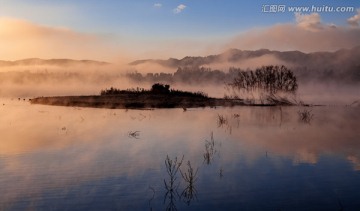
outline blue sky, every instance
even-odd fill
[[[88,0],[63,0],[59,1],[37,0],[2,0],[0,3],[0,15],[20,18],[32,21],[41,24],[67,27],[81,31],[103,33],[144,33],[160,35],[167,33],[174,35],[197,35],[202,36],[205,34],[219,35],[232,33],[249,29],[254,27],[267,26],[278,23],[294,22],[294,16],[291,12],[269,14],[260,12],[263,5],[311,6],[313,5],[320,6],[352,6],[356,8],[360,8],[360,2],[356,0],[349,0],[345,1],[341,0],[290,0],[262,1],[216,0],[197,0],[189,1],[167,0],[160,1],[138,0],[114,0],[110,1]],[[329,14],[324,12],[322,15],[324,21],[339,24],[345,24],[348,17],[354,14],[354,12],[334,13]],[[174,14],[172,10],[181,4],[186,5],[186,7],[180,14]],[[154,7],[156,3],[161,4],[161,7]]]
[[[269,0],[252,1],[226,0],[160,0],[156,1],[146,0],[72,0],[51,1],[45,0],[0,0],[0,17],[12,18],[21,20],[25,20],[38,25],[50,27],[61,27],[82,33],[88,33],[110,38],[119,41],[118,45],[129,47],[127,43],[142,42],[152,42],[157,43],[163,40],[206,40],[216,42],[256,28],[266,28],[278,24],[295,23],[295,17],[293,12],[265,13],[261,11],[263,5],[310,6],[331,6],[335,7],[342,6],[360,8],[360,1],[356,0]],[[347,26],[347,19],[357,14],[354,12],[331,13],[319,12],[322,22],[339,26]],[[179,5],[181,9],[177,13],[174,11]]]

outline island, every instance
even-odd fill
[[[213,98],[202,92],[192,92],[170,89],[170,85],[157,83],[152,85],[151,89],[147,90],[142,88],[122,90],[118,89],[112,87],[101,91],[100,95],[80,96],[65,96],[39,97],[30,99],[31,104],[39,104],[59,106],[88,107],[118,109],[143,109],[166,108],[182,108],[185,110],[188,108],[209,107],[246,105],[243,99],[236,99]]]

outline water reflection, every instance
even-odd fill
[[[61,210],[82,204],[80,208],[117,209],[147,209],[162,210],[167,208],[171,210],[226,209],[277,210],[275,209],[293,210],[299,207],[305,209],[315,210],[316,204],[332,209],[340,208],[338,198],[345,210],[360,207],[355,194],[360,187],[360,136],[357,129],[360,124],[360,115],[359,108],[347,107],[317,107],[311,108],[314,117],[309,125],[299,122],[298,112],[302,108],[290,107],[280,107],[260,108],[246,107],[207,109],[177,109],[145,111],[131,110],[84,109],[30,105],[26,101],[4,101],[5,106],[0,107],[0,182],[3,192],[0,202],[0,210],[10,210],[45,209],[55,205],[55,210]],[[228,122],[219,127],[219,115]],[[140,141],[133,141],[136,136]]]
[[[154,188],[150,186],[149,187],[149,191],[150,189],[152,196],[151,194],[151,198],[149,200],[149,207],[151,211],[152,209],[152,201],[154,200],[156,192]]]
[[[191,202],[192,201],[196,199],[197,199],[197,190],[195,186],[195,183],[198,178],[197,175],[198,171],[198,167],[194,172],[193,166],[192,168],[191,163],[189,160],[187,163],[187,170],[183,172],[181,171],[180,170],[183,180],[185,181],[186,185],[185,189],[182,192],[181,196],[186,204],[189,206]]]
[[[164,179],[165,190],[166,190],[164,197],[164,204],[166,204],[166,210],[177,210],[176,201],[177,199],[182,200],[189,206],[193,200],[197,199],[197,190],[195,186],[195,182],[196,182],[198,178],[197,174],[199,169],[198,167],[195,171],[193,168],[190,161],[187,162],[187,166],[185,170],[180,170],[184,160],[184,155],[178,162],[178,158],[170,159],[167,154],[165,161],[165,167],[167,174],[167,179]],[[178,191],[181,183],[181,181],[177,181],[178,176],[178,172],[180,172],[182,179],[182,183],[184,187],[180,195]]]

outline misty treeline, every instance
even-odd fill
[[[217,70],[212,70],[211,68],[203,67],[193,66],[191,67],[180,67],[173,73],[151,73],[143,74],[136,72],[127,73],[126,76],[133,81],[139,82],[158,83],[156,82],[165,83],[171,83],[169,84],[178,83],[187,84],[191,85],[206,84],[224,84],[225,82],[229,82],[233,80],[237,75],[239,71],[243,71],[239,68],[230,68],[228,72]]]
[[[225,71],[207,67],[191,66],[184,67],[180,67],[173,73],[150,73],[144,74],[137,72],[131,72],[126,74],[127,78],[134,82],[141,82],[154,83],[158,82],[167,83],[179,83],[191,85],[219,85],[232,82],[237,77],[240,72],[246,72],[251,71],[251,69],[247,69],[232,67]],[[360,84],[360,66],[350,71],[338,71],[334,69],[319,66],[320,70],[307,68],[306,66],[296,67],[292,67],[292,71],[297,77],[297,82],[302,84],[313,83],[319,84],[323,83],[346,84]]]
[[[298,86],[297,79],[292,71],[284,66],[263,66],[254,70],[231,67],[226,72],[205,67],[179,67],[175,73],[148,73],[144,75],[140,73],[136,72],[126,74],[127,77],[134,81],[141,82],[160,83],[175,83],[179,82],[185,84],[193,84],[197,85],[201,84],[230,85],[234,88],[244,89],[248,91],[256,89],[263,89],[275,94],[276,91],[295,92]]]

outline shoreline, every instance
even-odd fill
[[[100,95],[78,96],[65,96],[43,97],[39,97],[30,99],[31,104],[37,104],[58,106],[79,107],[105,108],[112,109],[145,109],[168,108],[181,108],[185,109],[190,108],[213,107],[223,106],[228,107],[242,105],[246,105],[243,100],[212,98],[193,97],[185,96],[172,96],[164,94],[120,94],[118,95],[108,95],[104,96]]]

